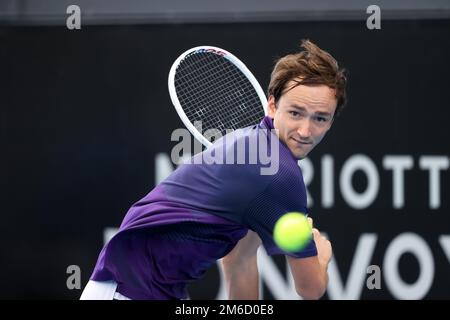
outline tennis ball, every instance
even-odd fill
[[[273,234],[275,243],[283,250],[289,252],[296,252],[302,249],[309,243],[312,238],[312,229],[305,215],[301,213],[297,212],[289,212],[280,217],[277,221],[275,225]]]

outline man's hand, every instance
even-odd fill
[[[325,238],[320,232],[318,229],[314,228],[312,219],[308,217],[308,220],[311,226],[314,240],[318,252],[318,256],[319,262],[326,270],[327,268],[332,256],[332,249],[330,241]]]

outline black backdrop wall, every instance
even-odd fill
[[[183,51],[196,45],[212,45],[224,48],[243,60],[263,86],[267,86],[274,59],[296,50],[301,39],[308,38],[333,54],[340,64],[349,70],[348,105],[325,140],[302,164],[311,198],[311,214],[319,228],[327,232],[333,244],[334,256],[330,269],[330,285],[326,298],[337,299],[450,299],[449,133],[449,100],[450,49],[449,42],[450,20],[435,21],[385,21],[381,30],[367,30],[364,21],[344,22],[98,26],[85,26],[75,32],[62,27],[0,27],[0,95],[1,249],[0,298],[78,298],[82,291],[67,289],[67,266],[76,265],[81,268],[82,286],[86,284],[103,243],[105,229],[117,227],[129,207],[153,188],[169,163],[171,148],[177,143],[170,140],[172,131],[183,126],[172,106],[167,89],[167,75],[173,60]],[[275,274],[267,278],[269,268],[262,268],[263,298],[291,298],[284,260],[278,257],[268,261],[263,257],[260,264],[277,266]],[[192,298],[221,298],[219,268],[213,267],[203,280],[190,287]],[[366,285],[368,265],[380,266],[382,288],[370,290]],[[405,167],[404,171],[392,169],[392,164]],[[278,275],[285,287],[273,282]]]

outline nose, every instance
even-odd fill
[[[300,136],[301,138],[306,140],[310,138],[311,136],[311,124],[309,118],[307,118],[302,120],[297,130],[297,132]]]

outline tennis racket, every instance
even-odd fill
[[[179,116],[186,127],[204,146],[208,147],[212,144],[211,135],[205,132],[217,130],[224,136],[228,131],[247,127],[259,123],[267,113],[267,99],[261,87],[256,79],[246,66],[234,55],[220,48],[208,46],[200,46],[188,50],[179,56],[171,67],[168,79],[168,86],[171,99]],[[201,122],[201,129],[195,125]]]

